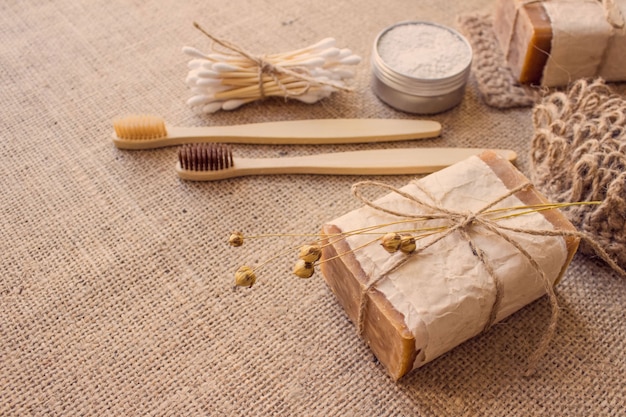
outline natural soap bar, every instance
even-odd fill
[[[396,222],[384,228],[386,232],[449,225],[449,218],[425,224],[419,221],[397,224],[399,218],[379,208],[407,213],[412,217],[434,212],[394,191],[374,202],[380,207],[364,206],[340,217],[322,227],[329,244],[324,249],[321,267],[325,280],[368,345],[393,378],[398,379],[413,369],[423,365],[484,330],[486,323],[496,323],[544,294],[545,286],[538,272],[517,248],[486,228],[469,226],[466,230],[476,247],[472,249],[461,231],[455,231],[423,250],[418,249],[436,236],[417,240],[418,250],[412,254],[398,252],[390,254],[379,243],[367,244],[374,239],[371,233],[358,233],[343,239],[336,238],[341,233]],[[435,206],[458,212],[479,211],[490,203],[503,198],[493,208],[516,207],[545,203],[546,199],[529,184],[521,191],[516,188],[529,182],[512,164],[491,152],[473,157],[406,185],[400,191]],[[547,279],[555,285],[564,272],[578,246],[578,239],[574,237],[545,236],[503,231],[526,251],[544,272]],[[503,225],[536,230],[576,230],[557,209],[499,220]],[[481,251],[492,270],[492,275],[474,252]]]
[[[541,3],[537,2],[522,5],[515,1],[507,0],[499,0],[496,5],[494,24],[494,31],[502,49],[505,53],[508,64],[515,77],[522,83],[539,83],[550,52],[552,37],[552,31],[550,19]]]
[[[520,82],[539,84],[546,86],[563,86],[579,78],[599,76],[609,81],[626,81],[626,35],[623,16],[626,16],[626,0],[618,0],[607,2],[580,0],[529,1],[525,0],[497,0],[495,8],[493,25],[495,33],[508,64],[514,75]]]

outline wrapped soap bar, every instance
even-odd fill
[[[624,27],[624,16],[626,16],[626,0],[553,0],[549,1],[527,0],[497,0],[494,13],[494,31],[508,64],[514,75],[520,82],[538,84],[549,87],[565,85],[579,78],[599,76],[608,81],[626,81],[626,31]]]
[[[546,203],[545,199],[512,164],[490,151],[461,162],[411,183],[336,219],[323,226],[323,233],[327,238],[320,266],[326,282],[363,338],[391,376],[396,379],[438,357],[543,295],[563,274],[578,246],[578,237],[514,231],[510,228],[538,231],[576,230],[558,210],[534,211],[518,216],[506,216],[506,210]],[[415,251],[389,253],[382,245],[372,242],[374,232],[390,232],[404,233],[409,230],[433,231],[416,240]],[[479,216],[486,216],[504,227],[496,232],[480,223]]]

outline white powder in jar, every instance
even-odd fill
[[[432,79],[444,78],[458,74],[468,66],[471,60],[471,51],[467,44],[455,33],[443,27],[426,23],[413,23],[394,26],[380,37],[377,48],[380,58],[394,71],[417,78]]]

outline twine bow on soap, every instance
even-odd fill
[[[547,328],[538,346],[529,359],[527,374],[532,374],[539,360],[546,352],[555,332],[560,310],[553,284],[537,262],[525,248],[507,233],[512,232],[539,236],[562,237],[575,237],[587,242],[604,261],[614,270],[625,277],[626,271],[622,270],[593,238],[583,232],[567,230],[539,229],[530,229],[506,226],[494,218],[494,213],[501,210],[493,210],[494,206],[517,193],[531,188],[532,184],[525,182],[490,202],[477,211],[471,212],[457,211],[442,207],[433,196],[416,181],[413,182],[427,198],[430,202],[386,184],[372,181],[364,181],[353,185],[352,192],[355,197],[367,206],[393,216],[409,220],[413,219],[417,222],[433,220],[444,220],[449,224],[438,236],[409,254],[399,254],[391,258],[383,267],[381,272],[362,287],[357,322],[358,333],[362,335],[364,330],[364,318],[368,300],[367,293],[389,274],[444,238],[456,234],[469,244],[469,248],[482,264],[493,282],[495,295],[488,319],[484,325],[483,332],[494,324],[502,299],[502,284],[484,252],[476,244],[469,232],[482,228],[494,234],[510,244],[525,258],[540,277],[551,305],[551,317]],[[361,189],[368,186],[374,186],[388,190],[428,210],[426,214],[405,213],[384,207],[363,196]],[[512,215],[508,217],[541,211],[537,206],[517,207],[517,209],[525,209],[524,213]]]

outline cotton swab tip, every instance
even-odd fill
[[[349,56],[340,60],[339,62],[344,65],[356,65],[360,63],[362,58],[356,55],[352,55],[350,56]]]
[[[207,55],[203,53],[194,47],[185,46],[182,48],[182,52],[190,56],[198,58],[207,59]]]
[[[187,100],[187,104],[191,107],[194,107],[203,105],[213,100],[213,97],[212,97],[205,95],[197,95],[192,97]]]

